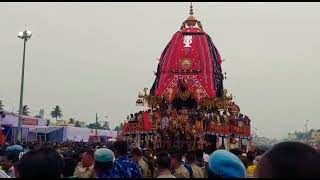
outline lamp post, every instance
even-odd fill
[[[97,137],[98,135],[98,129],[97,131],[98,127],[98,113],[96,113],[96,130],[95,131]]]
[[[306,120],[305,125],[305,135],[304,133],[305,139],[305,143],[308,143],[307,130],[307,125],[309,121],[310,120]]]
[[[23,56],[22,71],[21,80],[20,97],[19,110],[19,114],[18,127],[16,135],[15,142],[20,141],[21,141],[21,124],[22,118],[23,100],[23,96],[24,82],[24,78],[25,60],[25,55],[26,43],[31,37],[31,31],[30,31],[24,30],[26,31],[20,32],[18,33],[18,37],[24,41]]]

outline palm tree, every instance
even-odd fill
[[[75,121],[75,127],[81,127],[81,122],[79,121]]]
[[[61,108],[57,105],[56,105],[53,110],[52,112],[51,110],[51,117],[56,119],[57,121],[57,119],[62,117],[63,116]]]
[[[87,125],[88,128],[93,129],[103,129],[103,127],[102,127],[100,122],[98,120],[97,124],[95,121],[95,123],[91,123]]]
[[[0,110],[3,110],[4,105],[3,104],[1,99],[0,101]]]
[[[109,123],[108,121],[104,121],[103,124],[102,128],[103,126],[103,129],[110,130]]]
[[[69,124],[75,124],[75,118],[70,118],[69,120]]]
[[[28,105],[24,105],[22,109],[22,115],[28,116],[30,114]]]

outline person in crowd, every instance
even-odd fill
[[[116,159],[114,164],[115,168],[115,173],[121,178],[142,178],[142,172],[141,168],[139,164],[131,160],[128,156],[128,147],[126,142],[124,141],[116,141],[114,145],[114,150]]]
[[[8,175],[7,174],[4,170],[0,170],[0,178],[12,178]]]
[[[168,112],[163,112],[163,115],[161,119],[161,129],[163,130],[167,129],[167,128],[169,124],[169,119],[167,113]]]
[[[195,178],[204,178],[204,170],[203,168],[198,166],[197,163],[196,156],[196,152],[194,151],[189,151],[187,155],[187,160],[190,164],[192,169],[192,177]]]
[[[247,170],[248,165],[248,161],[247,157],[243,155],[240,155],[238,156],[240,160],[241,160]]]
[[[189,174],[189,177],[192,178],[193,178],[193,171],[191,165],[191,164],[187,159],[187,153],[182,153],[184,154],[182,158],[182,161],[183,165],[187,170]],[[182,152],[184,152],[183,149]]]
[[[75,176],[79,178],[93,178],[95,177],[94,170],[94,151],[90,149],[83,153],[81,163],[80,161],[75,169],[74,173],[74,177]]]
[[[200,167],[202,169],[204,176],[204,178],[207,178],[207,168],[206,170],[208,159],[209,159],[209,155],[207,160],[205,163],[204,156],[204,151],[200,149],[199,149],[195,151],[196,157],[196,165]]]
[[[31,150],[24,154],[21,158],[16,164],[15,172],[17,178],[32,178],[30,179],[37,178],[45,179],[56,178],[60,178],[63,176],[62,174],[64,167],[64,163],[63,158],[59,155],[57,151],[52,148],[44,147],[40,148],[38,148]]]
[[[114,154],[110,149],[106,148],[100,148],[95,151],[94,156],[95,160],[94,165],[94,169],[96,176],[96,178],[119,178],[119,176],[115,173],[114,168],[114,162],[115,158]]]
[[[255,177],[260,178],[320,178],[320,173],[319,169],[320,165],[320,155],[318,151],[310,146],[303,143],[297,142],[283,142],[276,145],[270,150],[264,154],[258,164],[256,173]]]
[[[65,168],[63,170],[63,177],[67,178],[68,177],[72,177],[74,173],[75,169],[77,165],[77,164],[74,158],[72,157],[63,157],[65,165]]]
[[[144,178],[149,177],[148,174],[148,170],[149,172],[148,166],[145,160],[143,159],[141,150],[138,148],[133,148],[131,152],[132,156],[133,155],[132,159],[137,163],[139,164],[142,170],[142,173]]]
[[[11,178],[15,178],[16,177],[15,173],[14,164],[19,160],[20,152],[21,154],[24,150],[22,146],[17,144],[16,145],[10,146],[6,148],[7,158],[6,165],[7,173]],[[7,169],[8,168],[10,169]]]
[[[173,171],[174,172],[173,175],[178,178],[190,178],[189,172],[188,171],[185,167],[182,162],[182,153],[180,149],[178,148],[173,148],[170,153],[171,161],[171,168]]]
[[[9,168],[11,167],[11,162],[9,166],[8,166],[7,165],[6,162],[8,162],[6,153],[5,149],[2,148],[4,147],[0,148],[0,178],[12,178],[6,173],[5,169],[10,169]],[[6,168],[6,165],[8,167]]]
[[[257,165],[255,161],[255,157],[254,152],[250,151],[248,152],[247,153],[247,158],[248,162],[247,171],[247,177],[249,178],[253,178],[257,167],[256,165]]]
[[[242,153],[240,149],[238,148],[233,148],[235,149],[230,149],[230,152],[239,157],[240,157]]]
[[[209,159],[208,166],[208,178],[246,178],[246,169],[241,160],[235,155],[225,150],[217,150],[211,154]]]
[[[171,172],[170,170],[171,166],[171,160],[167,152],[166,152],[163,151],[158,154],[156,163],[158,168],[158,173],[156,177],[157,178],[176,178]]]

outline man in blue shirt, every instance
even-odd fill
[[[142,169],[140,165],[129,158],[127,154],[128,154],[128,146],[126,142],[124,141],[116,141],[114,145],[114,150],[116,158],[114,165],[114,169],[116,174],[121,178],[142,178]]]

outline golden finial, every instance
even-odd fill
[[[190,2],[190,10],[189,15],[192,16],[193,14],[193,9],[192,2]]]

